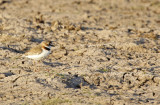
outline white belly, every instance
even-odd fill
[[[27,57],[32,59],[39,60],[49,55],[51,52],[46,50],[42,50],[44,51],[38,55],[29,55],[25,57]]]

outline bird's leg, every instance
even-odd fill
[[[39,60],[37,61],[36,62],[37,66],[35,67],[37,67],[36,71],[39,71],[40,69],[40,64],[39,66],[40,60]]]
[[[40,69],[40,64],[38,67],[38,72]],[[38,65],[40,62],[40,60],[38,60],[37,63]]]
[[[36,60],[33,61],[34,71],[36,71],[36,66],[35,63],[36,65],[35,61]]]
[[[37,64],[35,60],[33,61],[34,71],[37,72],[38,71],[37,68]]]

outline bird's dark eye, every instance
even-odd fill
[[[52,42],[49,42],[49,45],[52,45]]]

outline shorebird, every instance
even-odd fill
[[[25,57],[36,60],[39,60],[47,56],[51,53],[51,46],[53,46],[51,41],[44,41],[39,44],[39,45],[32,48],[24,54]]]
[[[26,57],[34,60],[34,65],[35,63],[35,59],[37,61],[42,59],[43,58],[47,57],[51,52],[51,47],[53,46],[51,41],[42,41],[40,44],[32,48],[23,55],[23,57]]]

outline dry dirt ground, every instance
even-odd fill
[[[160,104],[160,0],[0,0],[0,105],[81,105],[133,105],[137,104],[154,105]],[[38,44],[44,39],[49,39],[54,42],[55,47],[52,48],[52,52],[48,57],[33,65],[33,61],[29,59],[21,57],[26,50]]]

